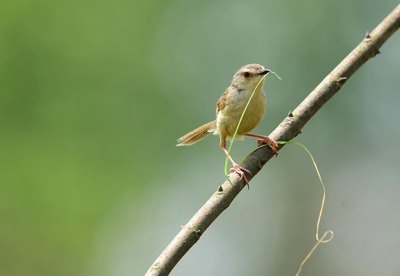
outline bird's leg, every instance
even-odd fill
[[[248,180],[246,177],[245,172],[246,172],[251,175],[251,172],[247,169],[243,167],[236,163],[230,155],[227,149],[226,150],[226,145],[225,141],[222,141],[220,146],[221,148],[229,159],[232,164],[232,169],[231,167],[230,172],[236,172],[240,177],[240,179],[244,178],[246,184],[248,185]]]
[[[270,147],[273,152],[275,156],[278,156],[278,146],[277,142],[267,136],[255,134],[250,133],[246,133],[243,135],[251,137],[259,138],[257,141],[258,146],[259,146],[263,143],[265,143]]]

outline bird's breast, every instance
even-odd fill
[[[239,94],[234,97],[231,97],[227,103],[224,109],[219,111],[217,115],[217,129],[219,133],[225,133],[229,137],[233,136],[234,133],[242,115],[246,105],[251,95]],[[262,118],[265,112],[265,99],[266,99],[264,91],[261,90],[256,92],[251,100],[247,109],[243,117],[238,130],[238,135],[244,134],[254,129],[258,125]]]

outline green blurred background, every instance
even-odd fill
[[[211,137],[192,147],[175,148],[176,138],[197,126],[214,118],[215,103],[237,69],[246,63],[261,63],[283,77],[282,82],[272,77],[267,80],[268,112],[257,132],[269,133],[361,39],[397,5],[396,1],[316,1],[103,1],[3,1],[0,11],[0,220],[0,275],[142,275],[166,245],[225,178],[223,171],[224,156],[218,147],[218,137]],[[304,275],[399,275],[400,232],[400,172],[399,167],[400,37],[397,33],[382,47],[382,53],[366,64],[310,122],[297,139],[307,145],[315,155],[327,187],[327,206],[321,229],[332,229],[336,236],[331,243],[321,246],[304,268]],[[172,275],[294,275],[298,265],[313,245],[316,220],[321,198],[321,190],[311,163],[305,153],[297,146],[288,146],[252,181],[250,190],[244,190],[226,212],[217,220],[173,271]],[[247,139],[234,147],[233,155],[238,161],[255,147],[255,140]]]

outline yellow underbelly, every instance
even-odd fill
[[[259,95],[255,95],[252,100],[245,113],[238,130],[238,135],[242,135],[254,129],[258,125],[262,118],[265,112],[265,97],[264,93]],[[242,114],[245,106],[246,102],[242,105],[237,105],[229,106],[224,110],[217,115],[217,129],[220,134],[226,134],[227,137],[231,137],[233,136]]]

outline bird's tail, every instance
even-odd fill
[[[197,142],[206,137],[206,136],[214,131],[216,127],[216,121],[211,121],[193,130],[181,137],[177,140],[177,145],[175,146],[186,146],[191,145]]]

